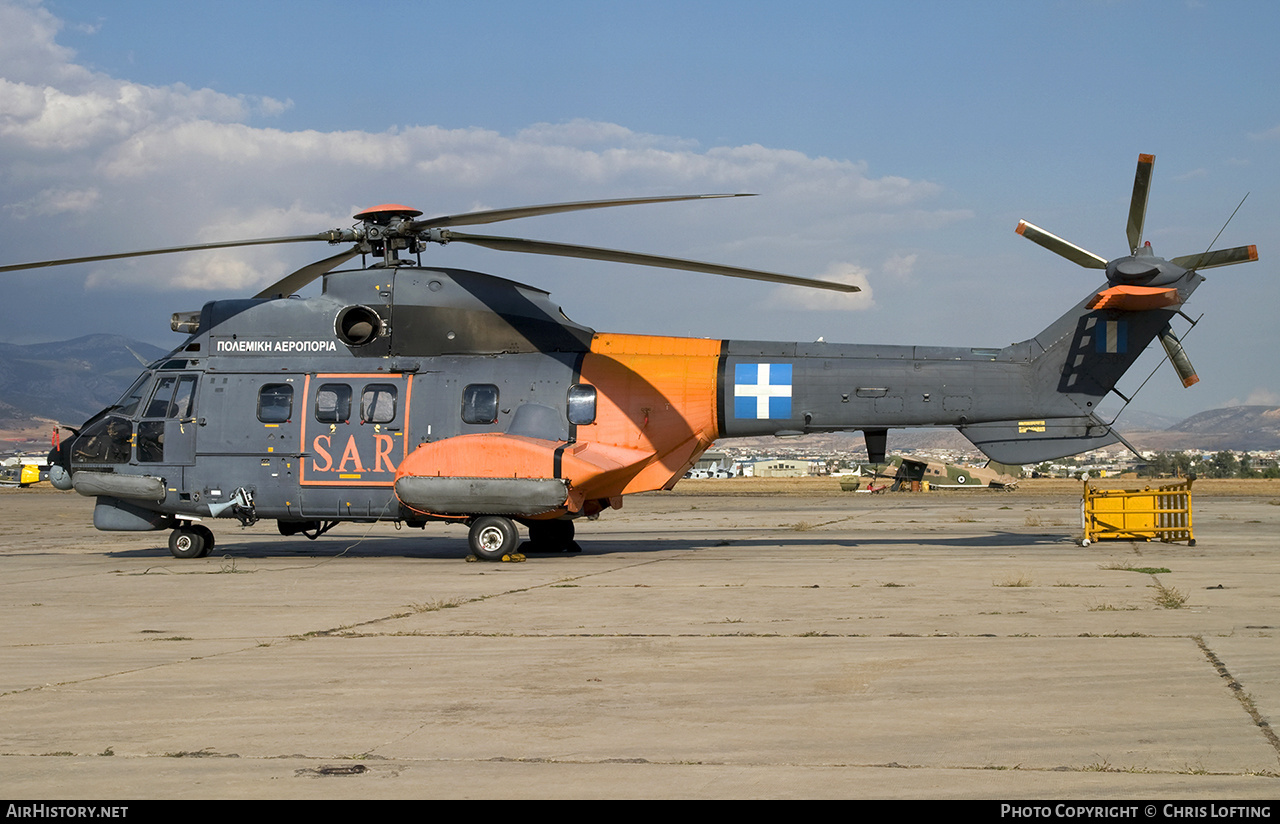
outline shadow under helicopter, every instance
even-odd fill
[[[797,537],[785,527],[779,527],[775,537],[755,535],[751,537],[735,537],[732,531],[708,531],[705,536],[632,540],[583,536],[581,553],[539,553],[527,555],[528,562],[540,563],[594,556],[639,556],[662,552],[694,552],[727,549],[776,548],[785,551],[822,548],[849,549],[915,549],[924,550],[995,549],[1024,547],[1059,547],[1073,543],[1071,536],[1059,533],[1023,533],[996,531],[989,534],[948,537],[931,536],[846,538]],[[238,540],[233,536],[223,536],[205,561],[216,561],[225,557],[238,559],[293,558],[321,561],[339,558],[395,558],[465,562],[458,552],[457,534],[426,537],[374,537],[363,539],[356,534],[346,539],[331,537],[318,542],[275,539],[269,536]],[[104,554],[112,558],[171,558],[165,545],[152,548],[109,551]]]

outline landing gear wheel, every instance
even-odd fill
[[[501,561],[503,557],[514,553],[519,542],[519,535],[515,524],[511,519],[500,516],[483,516],[476,519],[471,523],[469,537],[469,547],[476,557],[484,561]]]
[[[172,531],[169,540],[169,546],[171,553],[175,558],[184,559],[192,559],[201,557],[207,552],[205,535],[191,527],[180,527]],[[200,528],[207,533],[208,529]]]
[[[581,548],[574,542],[575,526],[572,520],[555,520],[531,521],[527,524],[529,531],[529,541],[522,546],[522,551],[529,553],[572,553],[581,552]]]
[[[188,529],[199,534],[204,540],[204,545],[199,557],[204,557],[208,556],[215,546],[216,542],[214,535],[210,529],[200,524],[192,524]]]

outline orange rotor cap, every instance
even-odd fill
[[[361,220],[376,221],[380,218],[405,217],[419,217],[423,212],[404,205],[388,203],[368,208],[354,215],[354,219]]]

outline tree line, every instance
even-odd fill
[[[1193,474],[1199,478],[1280,478],[1280,467],[1274,459],[1259,458],[1245,453],[1238,454],[1224,450],[1207,457],[1200,453],[1174,452],[1158,452],[1138,473],[1140,477],[1185,477]]]

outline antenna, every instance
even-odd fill
[[[1236,214],[1243,205],[1243,204],[1251,192],[1247,192],[1230,216],[1206,249],[1206,253],[1211,250]]]

